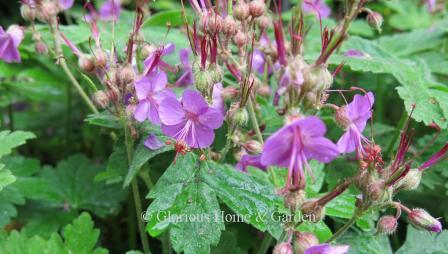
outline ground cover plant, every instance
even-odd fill
[[[448,19],[445,0],[116,0],[94,1],[57,0],[23,0],[18,3],[1,3],[0,30],[0,253],[182,253],[191,254],[214,253],[334,254],[343,253],[448,253],[447,213],[448,93]]]

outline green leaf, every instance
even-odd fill
[[[143,165],[152,158],[162,153],[173,150],[173,146],[164,144],[161,148],[154,150],[149,149],[144,145],[145,137],[144,137],[137,146],[137,148],[135,152],[130,166],[123,185],[124,187],[128,186],[137,174]],[[163,144],[167,139],[167,138],[163,136],[157,136]]]
[[[32,132],[18,131],[10,132],[9,130],[5,130],[0,132],[0,157],[1,157],[12,152],[12,149],[24,144],[25,144],[26,140],[30,139],[35,138],[35,136]]]
[[[84,213],[74,220],[72,224],[65,227],[63,231],[63,238],[56,233],[53,233],[49,239],[44,239],[39,236],[28,237],[27,235],[13,230],[9,235],[4,232],[0,232],[0,253],[9,253],[32,254],[38,253],[49,254],[62,254],[66,253],[89,254],[104,254],[109,252],[105,249],[101,248],[96,248],[96,246],[100,233],[98,229],[94,229],[93,221],[88,213]]]
[[[322,221],[320,221],[316,223],[310,222],[303,222],[297,229],[301,231],[302,232],[310,232],[316,235],[318,238],[320,242],[324,242],[330,238],[333,235],[331,229]]]
[[[154,237],[160,234],[168,227],[170,228],[170,238],[174,249],[179,252],[203,254],[202,253],[210,253],[210,245],[214,245],[218,244],[222,230],[224,230],[224,223],[216,216],[220,214],[219,204],[217,200],[215,192],[206,184],[199,179],[198,173],[200,169],[199,161],[196,155],[189,153],[187,155],[178,157],[175,163],[172,164],[150,192],[148,197],[155,199],[148,208],[144,218],[148,220],[147,229],[150,234]]]
[[[13,183],[16,179],[14,175],[8,169],[4,168],[6,166],[2,164],[0,164],[0,191],[7,186]]]
[[[447,253],[448,247],[448,231],[444,230],[439,234],[431,234],[425,231],[420,231],[416,229],[411,226],[408,226],[406,240],[402,247],[395,253],[400,254],[412,254],[429,253],[438,254]]]
[[[326,215],[335,217],[344,218],[348,219],[351,218],[354,212],[355,206],[355,199],[354,195],[344,193],[344,194],[340,195],[326,205]]]
[[[168,11],[158,12],[150,17],[145,21],[144,26],[160,26],[164,27],[168,25],[168,24],[172,26],[172,27],[176,27],[184,25],[185,21],[182,12],[184,11],[180,10],[170,10]],[[191,23],[192,19],[193,19],[191,15],[186,16],[188,24],[189,23]]]
[[[56,169],[45,167],[39,175],[39,179],[28,179],[21,182],[20,185],[22,192],[28,197],[32,199],[46,201],[51,203],[55,206],[67,209],[84,210],[89,210],[99,216],[104,217],[118,212],[120,208],[120,203],[126,196],[126,191],[122,189],[119,184],[114,184],[108,185],[104,183],[95,182],[94,178],[102,169],[102,167],[94,164],[83,155],[74,155],[65,160],[58,163]]]
[[[364,234],[359,234],[352,232],[347,232],[338,240],[338,244],[345,244],[350,245],[349,254],[391,254],[393,253],[390,245],[388,237],[384,235],[379,236]]]
[[[108,184],[119,183],[117,182],[122,182],[127,173],[129,167],[128,162],[127,153],[125,148],[123,142],[119,142],[115,145],[113,153],[109,157],[107,163],[106,170],[100,173],[95,177],[95,181],[104,181]]]
[[[85,121],[89,123],[90,124],[103,127],[114,129],[119,129],[123,128],[118,118],[110,113],[109,111],[104,111],[97,114],[94,114],[88,115]]]
[[[227,231],[223,232],[219,243],[217,246],[212,248],[211,251],[212,254],[242,254],[246,253],[238,246],[238,241],[237,237],[236,232],[234,232],[226,230]]]

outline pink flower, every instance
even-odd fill
[[[101,7],[99,10],[99,15],[102,20],[112,20],[116,21],[120,15],[121,11],[121,0],[107,0]]]
[[[345,106],[338,109],[336,115],[336,120],[345,128],[346,132],[342,136],[337,143],[337,147],[341,153],[348,153],[352,152],[356,150],[359,156],[363,154],[363,148],[362,141],[369,143],[368,139],[363,136],[362,133],[364,130],[367,122],[370,118],[372,114],[372,109],[374,101],[374,94],[370,92],[363,96],[359,95],[355,95],[353,101],[349,104]]]
[[[222,83],[215,83],[214,86],[212,97],[212,105],[210,106],[221,112],[224,116],[225,114],[225,105],[223,97],[222,98],[222,93],[223,87]]]
[[[160,124],[159,111],[159,104],[166,98],[176,98],[175,94],[170,90],[166,88],[167,82],[167,77],[166,73],[162,72],[158,72],[153,75],[149,76],[143,76],[140,80],[136,81],[135,85],[136,95],[139,102],[134,112],[134,117],[136,120],[141,122],[147,119],[151,121],[154,124]]]
[[[250,166],[256,167],[260,169],[265,170],[266,168],[266,166],[261,163],[261,156],[259,155],[247,155],[247,154],[242,156],[241,160],[237,163],[235,167],[239,170],[245,172],[247,172],[247,167]]]
[[[312,13],[319,14],[320,18],[325,18],[329,17],[331,13],[331,9],[328,7],[324,1],[325,0],[305,0],[302,4],[302,10],[306,13]]]
[[[174,98],[167,98],[163,100],[159,107],[159,114],[162,125],[162,131],[167,135],[173,137],[178,141],[183,141],[189,146],[193,148],[204,148],[210,146],[213,142],[215,135],[213,131],[222,125],[224,117],[221,112],[209,106],[199,92],[188,89],[184,91],[181,102],[180,102]]]
[[[149,74],[160,69],[165,70],[165,69],[172,70],[174,69],[165,62],[162,59],[163,56],[173,53],[175,49],[175,45],[172,43],[170,43],[165,46],[161,46],[161,47],[155,50],[145,59],[144,63],[145,69],[143,73],[145,74],[143,75],[151,75]]]
[[[349,248],[349,246],[348,245],[332,246],[328,244],[320,244],[307,249],[308,250],[305,250],[304,254],[345,254],[348,252]]]
[[[155,134],[151,133],[147,138],[144,142],[144,146],[151,150],[156,150],[164,146],[164,145],[158,138]]]
[[[181,49],[179,53],[180,59],[182,66],[183,73],[182,74],[176,82],[175,85],[178,86],[185,86],[190,85],[194,83],[194,76],[192,70],[192,66],[190,62],[189,61],[190,49]]]
[[[0,59],[8,63],[17,62],[21,62],[20,52],[19,54],[18,48],[24,37],[24,32],[19,26],[15,25],[11,25],[5,32],[0,25]]]
[[[329,162],[338,156],[339,152],[335,144],[328,139],[324,137],[326,132],[326,128],[323,122],[317,117],[312,116],[297,120],[279,130],[266,140],[261,158],[261,163],[265,165],[275,165],[283,167],[287,167],[289,171],[287,180],[286,187],[290,189],[302,188],[305,186],[304,177],[304,167],[309,170],[308,160],[314,159],[325,163]]]
[[[74,0],[59,0],[59,4],[60,6],[63,10],[67,10],[71,8],[73,6],[74,2]]]

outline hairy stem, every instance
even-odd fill
[[[361,210],[356,210],[351,219],[344,224],[340,229],[329,238],[326,242],[329,243],[337,239],[345,233],[356,221],[363,213]]]
[[[268,233],[267,232],[264,236],[263,240],[257,252],[255,253],[259,254],[263,254],[267,253],[267,251],[273,241],[273,237]]]
[[[261,131],[260,130],[260,129],[256,115],[254,106],[254,102],[251,97],[252,96],[249,96],[249,100],[247,104],[248,106],[250,118],[254,129],[258,140],[262,145],[264,143]]]
[[[230,147],[232,144],[232,136],[236,128],[236,125],[232,123],[227,134],[226,143],[224,147],[221,151],[221,162],[224,162],[227,154],[230,149]]]
[[[98,110],[85,92],[68,67],[64,57],[61,45],[61,39],[60,32],[58,27],[56,18],[54,18],[50,27],[50,29],[53,36],[53,38],[55,45],[55,49],[57,60],[57,61],[62,68],[64,72],[78,92],[91,111],[98,114]]]

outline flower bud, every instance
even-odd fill
[[[291,244],[287,242],[282,242],[278,244],[274,247],[274,249],[272,253],[275,254],[293,254],[293,250]]]
[[[115,86],[111,86],[107,92],[107,95],[110,102],[117,102],[120,97],[120,93],[119,89]]]
[[[260,96],[264,97],[268,97],[266,98],[270,97],[271,93],[271,89],[270,87],[266,85],[264,85],[260,86],[257,90],[257,92]]]
[[[317,105],[318,105],[318,97],[316,92],[314,91],[309,91],[311,92],[307,92],[304,97],[304,107],[308,109],[313,108]]]
[[[418,229],[425,230],[432,232],[440,233],[442,230],[442,226],[439,220],[438,220],[433,217],[423,209],[417,208],[413,209],[412,209],[408,216],[411,223],[414,226]]]
[[[94,63],[96,68],[97,68],[101,69],[106,67],[107,63],[107,54],[101,49],[97,49],[95,52],[95,61]]]
[[[240,3],[236,5],[233,11],[233,16],[238,20],[243,21],[247,19],[249,17],[250,13],[249,5],[243,2],[240,2]]]
[[[56,16],[57,15],[59,11],[59,7],[57,3],[52,1],[44,1],[40,3],[40,11],[36,12],[37,17],[40,21],[45,22],[51,22],[52,18]]]
[[[211,88],[214,84],[213,78],[209,71],[206,70],[202,71],[200,70],[195,73],[195,86],[198,91],[200,91],[203,96],[207,97]]]
[[[35,49],[37,53],[43,55],[47,55],[48,53],[48,48],[45,43],[41,41],[37,41],[35,45]]]
[[[295,240],[293,244],[294,249],[295,253],[300,254],[306,253],[304,252],[311,247],[319,244],[319,240],[318,239],[313,233],[305,232],[296,232],[295,235]]]
[[[302,190],[298,190],[294,191],[288,191],[284,198],[284,206],[293,212],[295,212],[297,208],[301,206],[305,200],[305,192]]]
[[[321,92],[331,87],[331,86],[333,82],[333,78],[332,74],[328,71],[327,67],[323,65],[319,65],[317,66],[313,65],[308,67],[303,71],[304,79],[303,89],[306,91],[316,91]]]
[[[262,16],[257,19],[257,23],[261,31],[262,30],[266,30],[270,25],[272,23],[270,18],[267,16]]]
[[[28,21],[33,21],[36,17],[36,10],[33,8],[28,4],[22,4],[20,8],[21,15],[23,18],[24,19]]]
[[[304,202],[303,205],[302,203],[301,210],[302,214],[310,221],[314,223],[316,223],[320,221],[324,218],[325,212],[325,208],[320,205],[319,204],[315,199]]]
[[[78,60],[78,65],[80,69],[86,72],[93,72],[95,68],[91,55],[81,55]]]
[[[366,196],[372,201],[377,201],[381,200],[384,196],[385,192],[385,186],[383,182],[381,181],[375,181],[377,182],[373,182],[368,185],[366,191],[367,191]]]
[[[233,39],[235,44],[239,47],[241,47],[245,45],[247,40],[246,34],[241,31],[238,31],[236,35],[235,35]]]
[[[224,100],[232,100],[236,98],[239,92],[237,88],[232,86],[228,86],[228,87],[223,88],[221,92],[221,95]]]
[[[101,91],[97,91],[94,95],[94,102],[101,108],[106,108],[108,106],[109,102],[109,97],[106,92],[99,90]]]
[[[372,11],[370,11],[367,16],[367,21],[370,26],[371,27],[376,30],[380,33],[381,33],[382,29],[381,29],[383,21],[383,17],[379,13]]]
[[[409,191],[417,189],[420,184],[421,179],[422,177],[422,173],[420,170],[416,169],[412,169],[396,184],[395,188],[398,189]]]
[[[117,73],[116,74],[117,81],[122,85],[127,85],[125,84],[133,83],[135,78],[135,73],[131,65],[128,64],[118,69]]]
[[[223,80],[223,76],[224,76],[223,72],[220,66],[216,64],[214,64],[209,67],[213,84],[219,83]]]
[[[394,233],[396,231],[398,224],[397,219],[393,216],[388,215],[386,216],[381,217],[377,223],[377,232],[381,234],[385,234],[389,235]]]
[[[222,17],[216,14],[212,15],[210,15],[208,16],[207,25],[207,31],[214,34],[215,33],[217,33],[221,31],[223,25],[223,21]]]
[[[242,145],[248,152],[253,154],[257,154],[261,153],[263,149],[263,145],[259,142],[254,140],[250,140],[248,141]]]
[[[250,2],[249,7],[249,11],[251,16],[255,18],[262,16],[265,12],[265,7],[266,9],[265,3],[261,0],[257,0]]]
[[[237,126],[244,126],[247,124],[249,117],[248,113],[246,109],[247,108],[240,108],[237,104],[233,104],[229,110],[229,121]]]
[[[222,30],[225,35],[232,36],[236,34],[238,28],[236,22],[232,16],[228,16],[223,20]]]

